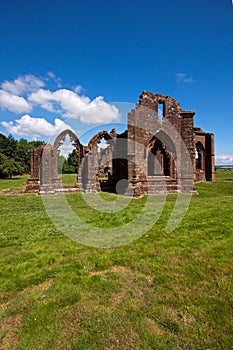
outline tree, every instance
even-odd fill
[[[16,153],[15,157],[15,161],[20,162],[22,166],[24,169],[24,173],[29,173],[30,171],[30,145],[26,139],[21,138],[17,143]]]
[[[17,140],[15,140],[13,136],[10,133],[9,136],[7,138],[7,143],[5,149],[4,148],[3,152],[7,157],[11,158],[15,158],[17,151]]]
[[[5,171],[4,174],[2,169],[0,175],[2,177],[6,177],[8,173],[7,168],[13,169],[13,164],[15,164],[14,168],[19,170],[18,171],[14,170],[14,174],[15,172],[19,173],[30,173],[30,150],[37,147],[43,143],[42,141],[32,141],[28,142],[26,139],[22,138],[19,140],[15,140],[11,134],[7,137],[0,133],[0,150],[1,154],[6,156],[7,158],[2,159],[2,163],[4,162],[4,167]],[[10,163],[9,159],[13,159]],[[2,166],[3,169],[3,163]]]
[[[4,135],[0,133],[0,152],[3,153],[5,152],[3,151],[7,148],[8,142],[8,138]]]
[[[3,154],[0,154],[0,177],[8,177],[12,178],[12,176],[16,175],[20,175],[24,173],[24,169],[21,164],[20,162],[16,161],[12,158],[10,158]]]
[[[76,173],[78,172],[78,159],[75,148],[71,153],[69,153],[67,160],[67,161],[69,165],[73,171],[71,172]]]
[[[30,149],[32,149],[36,148],[45,142],[43,141],[32,141],[28,142],[28,143],[30,147]]]
[[[58,173],[61,174],[63,173],[63,168],[65,161],[67,161],[65,157],[60,155],[58,157]]]
[[[68,174],[77,173],[77,157],[75,151],[74,151],[68,155],[68,159],[63,156],[59,155],[58,158],[58,172],[59,174],[63,173],[64,174]]]

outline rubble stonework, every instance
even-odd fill
[[[184,111],[176,100],[171,97],[144,91],[140,96],[138,105],[128,115],[128,128],[123,134],[117,134],[115,128],[110,132],[102,131],[92,137],[87,146],[82,145],[75,134],[70,130],[65,130],[56,138],[54,145],[44,144],[31,151],[31,175],[27,183],[27,192],[54,193],[62,190],[61,181],[57,171],[57,162],[59,151],[59,147],[68,134],[75,147],[78,160],[78,180],[76,186],[72,190],[83,191],[87,193],[94,193],[103,190],[116,191],[116,186],[119,180],[127,179],[129,185],[122,190],[126,195],[133,192],[134,195],[139,196],[149,193],[166,193],[189,192],[193,190],[193,182],[202,181],[211,181],[215,180],[214,145],[214,135],[203,131],[199,128],[194,128],[194,111]],[[99,150],[98,145],[103,138],[107,141],[107,148]]]

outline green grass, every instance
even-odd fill
[[[62,174],[62,181],[63,185],[72,185],[77,183],[77,174]]]
[[[26,189],[26,182],[29,175],[25,175],[23,176],[16,176],[11,179],[7,178],[3,179],[0,179],[0,191],[22,191]],[[75,185],[77,182],[77,174],[62,174],[62,181],[63,185]]]
[[[10,196],[0,196],[0,233],[1,245],[0,296],[1,300],[0,329],[0,349],[20,350],[59,349],[75,350],[80,349],[178,349],[197,350],[218,349],[231,350],[233,342],[232,330],[233,324],[232,312],[233,306],[232,286],[233,174],[224,172],[217,175],[217,181],[197,184],[198,195],[194,195],[187,213],[180,226],[170,233],[166,233],[166,224],[175,202],[176,195],[169,195],[162,215],[150,231],[133,243],[114,249],[99,249],[83,246],[71,240],[58,231],[46,214],[41,197],[36,195]],[[66,195],[68,201],[75,211],[87,222],[106,227],[119,226],[131,221],[141,210],[145,202],[145,198],[133,201],[126,210],[113,214],[104,214],[89,208],[79,193]],[[103,193],[101,198],[111,201],[115,199],[114,194]],[[4,187],[5,180],[0,180],[0,186]]]
[[[26,189],[26,183],[28,176],[29,175],[26,175],[22,176],[16,176],[11,179],[6,178],[4,179],[0,179],[0,191],[6,190],[15,191],[22,191]]]

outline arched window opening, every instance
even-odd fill
[[[165,116],[165,103],[160,101],[158,103],[158,117],[161,121]]]
[[[196,167],[196,169],[202,170],[201,169],[201,156],[200,151],[199,153],[197,147],[195,150]]]
[[[204,148],[200,142],[199,141],[196,145],[195,150],[196,168],[196,170],[199,170],[204,171],[205,169],[204,158],[205,160],[204,152]]]

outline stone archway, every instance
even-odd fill
[[[168,135],[164,132],[160,130],[156,135],[152,136],[145,144],[147,152],[147,176],[154,176],[163,175],[169,177],[173,179],[177,179],[177,174],[175,161],[176,159],[176,149],[173,142]]]
[[[113,139],[115,135],[115,129],[113,129],[111,133],[105,130],[99,132],[91,138],[91,139],[88,144],[87,149],[91,150],[90,151],[94,149],[97,145],[103,138],[107,141],[108,140],[113,140]]]
[[[175,192],[177,189],[177,173],[175,161],[175,154],[176,154],[173,143],[169,138],[168,146],[170,146],[168,149],[167,142],[165,145],[157,135],[151,138],[146,147],[147,163],[147,192],[150,188],[150,191],[158,193]],[[167,135],[163,135],[164,143],[168,137]],[[170,152],[172,148],[173,152]]]
[[[105,130],[99,132],[91,138],[87,146],[84,147],[85,155],[80,166],[79,181],[79,185],[81,189],[85,192],[90,193],[95,193],[101,190],[98,175],[98,171],[102,161],[103,164],[109,162],[111,163],[110,168],[112,168],[113,151],[115,143],[116,132],[114,128],[110,133]],[[109,141],[111,145],[111,149],[109,149],[109,153],[102,152],[102,154],[98,154],[98,145],[102,139]]]
[[[75,147],[78,157],[80,164],[84,155],[83,146],[79,141],[77,137],[72,130],[66,129],[59,134],[55,140],[54,145],[46,143],[31,151],[31,172],[30,177],[27,181],[27,186],[26,191],[30,192],[51,193],[55,192],[62,189],[61,179],[58,175],[58,161],[59,147],[65,140],[67,134]]]
[[[147,147],[147,175],[150,176],[157,176],[161,175],[168,176],[172,177],[171,160],[171,155],[167,148],[166,147],[160,140],[155,137],[153,137],[153,138]]]
[[[76,142],[80,143],[77,137],[73,131],[69,129],[65,129],[67,130],[62,131],[56,138],[54,142],[54,148],[58,148],[61,144],[63,142],[64,142],[67,135],[71,138],[69,139],[74,142],[75,145]]]
[[[59,147],[64,143],[67,136],[69,137],[72,144],[75,148],[75,152],[77,157],[77,170],[78,168],[76,186],[78,182],[78,174],[80,165],[84,156],[84,148],[83,146],[76,135],[72,130],[68,129],[62,131],[57,137],[54,142],[53,149],[54,154],[55,158],[54,161],[54,168],[56,173],[56,177],[58,178],[57,182],[61,181],[58,175],[58,161],[59,151]]]
[[[59,147],[65,140],[66,136],[69,136],[70,140],[75,148],[78,160],[78,169],[80,165],[83,157],[84,157],[84,147],[80,142],[78,138],[72,130],[68,129],[66,129],[59,134],[55,140],[54,145],[54,151],[57,152]]]

